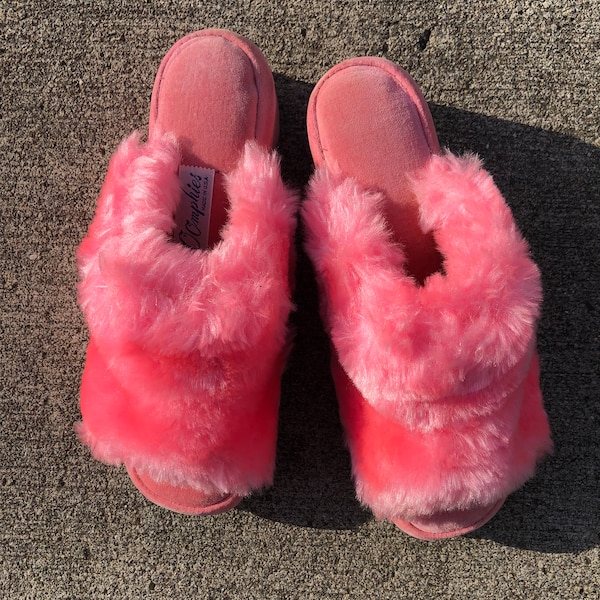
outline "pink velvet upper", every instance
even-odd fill
[[[274,463],[279,382],[286,345],[286,322],[291,306],[288,276],[297,200],[282,184],[277,157],[248,141],[238,166],[226,179],[230,205],[228,221],[216,246],[206,251],[192,250],[171,240],[174,212],[179,199],[177,171],[181,156],[174,138],[154,130],[148,143],[141,145],[136,134],[124,141],[112,159],[90,231],[77,253],[81,279],[78,296],[89,327],[91,339],[81,393],[83,421],[79,433],[98,459],[113,463],[125,462],[161,483],[184,484],[204,491],[242,495],[271,481]]]

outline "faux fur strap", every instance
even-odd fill
[[[504,397],[508,391],[496,387],[514,387],[525,377],[531,358],[541,295],[540,275],[508,208],[492,179],[474,155],[458,158],[449,153],[433,157],[412,179],[413,190],[420,206],[420,223],[424,232],[432,231],[444,261],[444,272],[429,276],[422,287],[405,272],[403,248],[393,243],[381,209],[383,198],[378,193],[362,189],[356,181],[325,169],[315,173],[303,211],[308,233],[306,248],[312,259],[325,294],[324,317],[342,366],[366,400],[388,416],[414,423],[422,422],[421,402],[464,401],[472,393],[479,403],[488,388],[490,398]]]
[[[222,357],[244,356],[262,349],[275,356],[284,344],[286,333],[286,320],[291,307],[288,285],[289,254],[295,225],[296,197],[282,184],[277,157],[248,141],[236,170],[227,178],[227,189],[230,201],[229,220],[222,232],[222,241],[209,251],[192,250],[172,240],[174,214],[180,195],[177,173],[180,157],[176,141],[168,135],[155,135],[145,144],[140,144],[138,135],[134,134],[123,142],[111,161],[92,226],[77,254],[81,278],[79,299],[95,343],[107,355],[136,352],[149,353],[167,360],[193,354],[211,362],[204,385],[211,387],[209,375]]]

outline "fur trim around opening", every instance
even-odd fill
[[[83,420],[79,432],[96,457],[110,463],[126,463],[163,483],[184,484],[209,492],[245,493],[270,482],[273,470],[279,382],[287,341],[287,318],[291,309],[289,267],[298,198],[282,184],[277,156],[248,141],[236,169],[228,176],[229,218],[218,244],[209,250],[192,250],[172,240],[175,209],[179,201],[178,167],[181,157],[174,137],[157,133],[142,145],[136,133],[124,141],[112,158],[93,222],[77,253],[80,274],[79,301],[89,327],[91,340],[81,394]]]
[[[549,429],[539,393],[535,355],[535,333],[541,299],[540,274],[507,206],[491,178],[474,155],[458,158],[449,153],[433,156],[410,180],[420,207],[421,230],[432,231],[443,260],[443,270],[428,277],[421,286],[404,271],[405,258],[401,247],[393,242],[382,212],[383,196],[360,187],[357,182],[337,172],[319,170],[313,178],[302,213],[307,232],[306,249],[313,262],[322,291],[322,314],[342,369],[358,393],[359,401],[340,398],[359,494],[381,516],[464,507],[483,500],[487,494],[500,499],[532,475],[537,460],[550,448]],[[525,412],[535,427],[520,422]]]

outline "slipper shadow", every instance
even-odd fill
[[[335,392],[329,369],[329,344],[318,316],[317,291],[307,257],[303,253],[298,259],[296,283],[297,287],[296,299],[297,311],[292,319],[292,326],[296,331],[294,348],[282,381],[277,461],[274,485],[264,493],[248,498],[241,508],[267,519],[303,527],[336,530],[353,529],[373,517],[357,501],[352,480],[350,458],[344,443],[344,437],[338,414]]]
[[[356,499],[352,479],[350,462],[337,410],[337,402],[329,368],[329,343],[319,317],[317,286],[310,261],[302,249],[303,232],[300,221],[295,245],[297,250],[295,302],[296,310],[291,317],[291,327],[295,334],[294,345],[282,382],[277,461],[274,485],[264,492],[246,499],[238,508],[271,520],[299,526],[323,529],[351,529],[372,518]],[[303,193],[313,168],[306,130],[306,111],[310,94],[314,86],[276,73],[275,78],[280,110],[280,135],[278,149],[282,157],[282,174],[287,183]]]
[[[491,539],[505,545],[547,552],[575,552],[598,546],[600,541],[600,452],[598,442],[600,412],[597,396],[600,356],[598,308],[598,291],[600,287],[600,216],[598,202],[600,195],[600,149],[570,136],[433,104],[431,110],[442,144],[455,152],[473,151],[480,155],[507,200],[541,270],[544,289],[544,304],[538,332],[538,346],[541,364],[541,383],[554,441],[554,453],[539,466],[537,475],[520,490],[511,496],[495,519],[470,537]]]

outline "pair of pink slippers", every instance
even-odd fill
[[[509,494],[533,475],[537,461],[550,449],[549,428],[540,393],[535,334],[541,298],[540,274],[503,198],[477,159],[441,153],[428,107],[414,81],[399,66],[380,58],[355,58],[335,66],[317,83],[308,106],[308,136],[316,169],[301,210],[306,230],[306,249],[315,266],[322,297],[322,316],[332,343],[332,370],[360,501],[416,538],[435,539],[465,534],[490,520]],[[278,136],[278,109],[272,73],[260,50],[246,39],[220,29],[189,34],[174,45],[160,66],[152,94],[149,140],[142,144],[137,133],[124,141],[113,156],[89,232],[78,250],[80,303],[91,333],[82,384],[80,436],[96,458],[111,464],[125,464],[136,487],[155,504],[186,514],[214,514],[230,509],[248,494],[273,482],[281,375],[290,346],[286,320],[292,307],[293,239],[299,198],[282,183],[277,156],[271,150]]]

